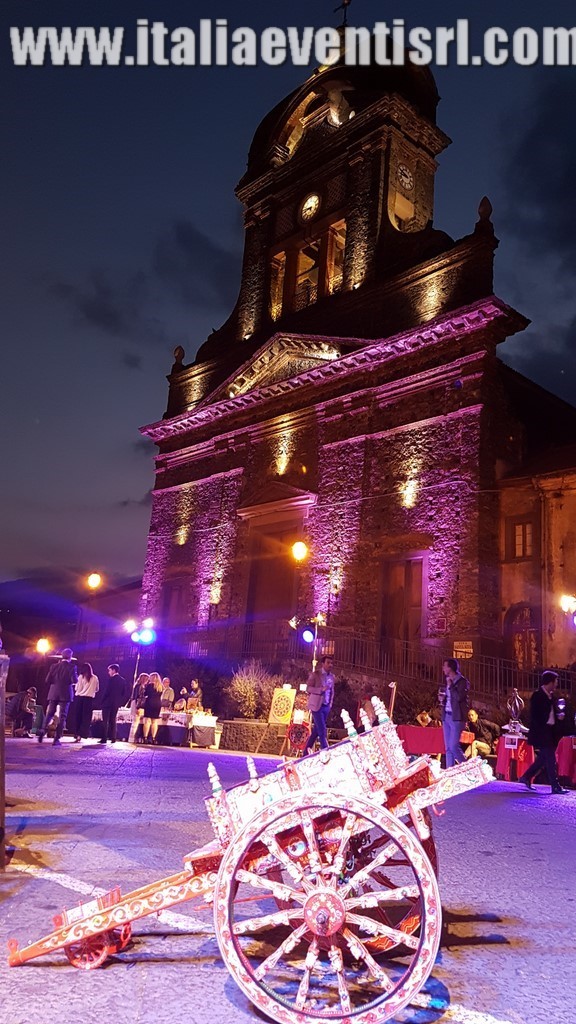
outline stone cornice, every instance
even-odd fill
[[[142,427],[141,432],[156,443],[181,436],[201,427],[217,425],[228,417],[308,386],[316,387],[333,380],[343,381],[346,377],[363,370],[371,370],[401,356],[432,347],[436,344],[469,335],[486,328],[506,325],[509,334],[523,328],[525,320],[497,297],[493,296],[466,307],[461,307],[457,312],[440,317],[420,327],[369,343],[338,359],[298,374],[292,378],[256,388],[236,397],[227,399]],[[327,337],[295,335],[298,339],[328,342],[333,340]],[[358,345],[363,339],[339,338],[338,343],[345,345]],[[273,337],[288,337],[285,333]]]

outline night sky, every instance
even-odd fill
[[[1,468],[0,579],[8,579],[45,569],[103,570],[110,578],[139,575],[142,571],[153,481],[153,448],[139,436],[138,427],[163,417],[174,346],[183,345],[188,363],[209,333],[226,319],[236,299],[242,247],[242,212],[232,190],[244,171],[250,139],[264,114],[308,75],[295,66],[247,68],[98,68],[12,67],[9,45],[9,25],[124,25],[132,33],[137,17],[196,27],[199,18],[229,18],[231,25],[336,25],[335,0],[267,4],[170,0],[54,2],[4,1],[1,14],[0,71],[6,129],[0,175],[5,259],[2,273]],[[454,143],[439,159],[435,225],[457,238],[472,231],[482,195],[490,196],[497,236],[496,292],[534,321],[529,330],[501,348],[503,359],[563,398],[573,401],[575,372],[576,184],[576,69],[508,66],[499,68],[433,68],[442,98],[437,121]],[[406,5],[354,0],[349,21],[372,28],[374,21],[402,16],[412,25],[450,25],[468,15],[476,32],[492,25],[573,25],[573,3],[527,1],[508,14],[501,3],[416,2]]]

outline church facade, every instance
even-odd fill
[[[513,608],[531,607],[535,664],[548,656],[543,638],[550,640],[540,564],[543,555],[536,536],[542,522],[522,469],[540,448],[576,436],[576,411],[502,365],[497,347],[529,322],[493,293],[493,257],[497,246],[488,199],[482,200],[472,233],[456,242],[432,226],[436,158],[450,142],[436,124],[437,90],[428,68],[356,68],[337,65],[319,70],[267,115],[256,132],[237,194],[245,209],[245,250],[238,301],[228,321],[203,344],[192,364],[176,349],[165,418],[142,429],[158,446],[152,515],[143,585],[143,611],[159,620],[169,643],[182,653],[207,652],[214,638],[235,634],[237,650],[259,650],[255,635],[281,649],[290,620],[323,615],[330,637],[355,637],[399,657],[426,649],[518,657]],[[297,540],[306,543],[307,557],[295,562],[291,548]]]

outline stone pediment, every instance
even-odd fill
[[[242,518],[250,518],[290,510],[305,509],[315,504],[317,495],[313,492],[291,486],[279,480],[269,480],[262,486],[246,494],[236,513]]]
[[[307,337],[275,335],[213,392],[205,400],[201,405],[206,406],[223,400],[244,395],[256,389],[287,380],[339,358],[341,353],[333,341]]]

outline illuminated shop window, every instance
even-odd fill
[[[507,560],[522,559],[528,559],[533,557],[533,524],[531,520],[524,520],[508,519],[507,524],[506,549],[506,556]]]

